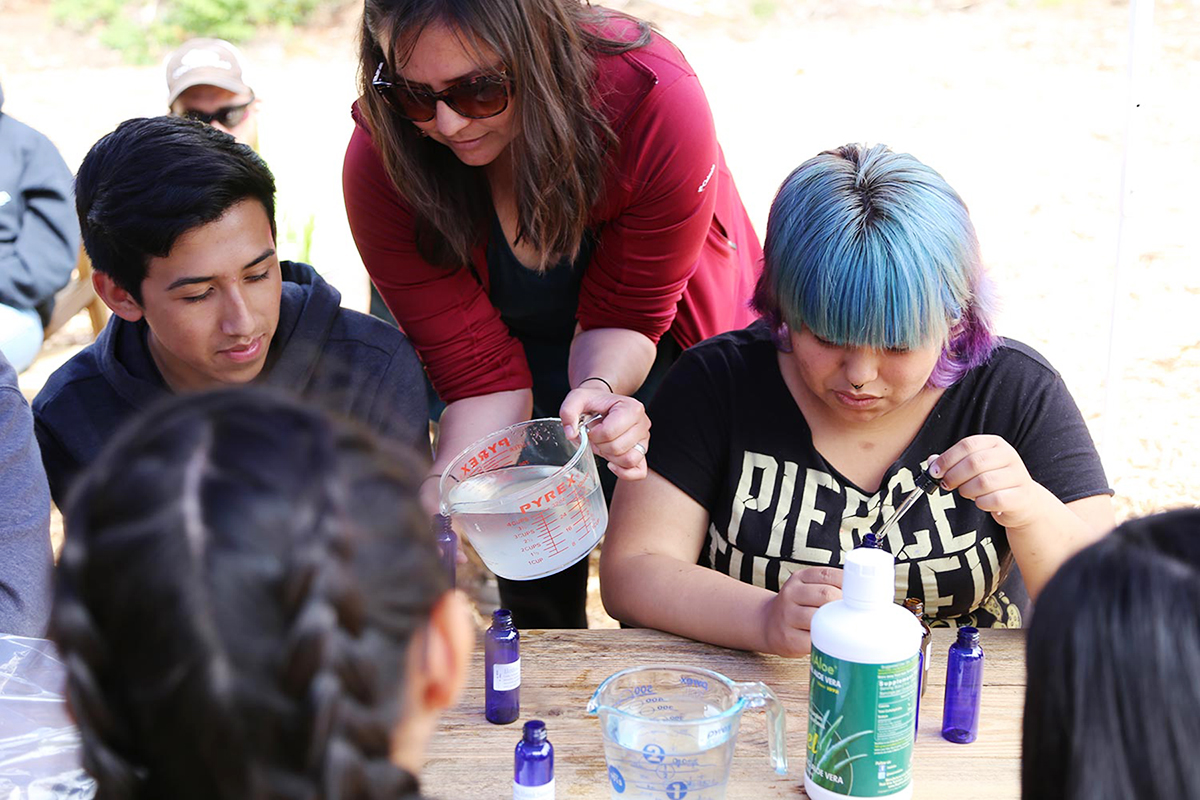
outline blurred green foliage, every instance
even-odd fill
[[[750,11],[753,17],[761,22],[768,22],[775,17],[778,10],[778,6],[775,0],[752,0],[750,4]]]
[[[259,30],[269,27],[289,27],[304,23],[318,8],[340,5],[340,0],[143,0],[53,0],[53,13],[60,22],[81,30],[98,30],[101,41],[106,45],[123,53],[128,60],[139,63],[153,62],[164,51],[193,36],[212,36],[238,43],[252,38]]]

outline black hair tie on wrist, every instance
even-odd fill
[[[610,393],[615,393],[610,383],[605,379],[601,377],[597,376],[594,376],[583,379],[579,385],[581,387],[583,383],[594,380],[602,382],[608,389]]]

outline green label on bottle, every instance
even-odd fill
[[[865,798],[887,796],[903,790],[910,783],[919,669],[918,654],[904,661],[885,664],[862,664],[834,658],[814,647],[811,654],[810,711],[806,755],[806,775],[819,786],[838,794]]]

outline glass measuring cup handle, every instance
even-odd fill
[[[594,424],[603,420],[606,414],[597,412],[598,413],[590,413],[581,415],[579,419],[579,429],[585,433],[590,432],[590,427]]]
[[[786,714],[783,706],[773,691],[761,682],[734,682],[734,686],[740,698],[746,701],[747,705],[752,708],[765,710],[767,718],[767,732],[769,759],[777,774],[786,775],[788,771],[786,744]]]
[[[597,715],[601,707],[600,696],[601,690],[605,688],[605,682],[595,690],[590,698],[586,707],[586,714],[593,716]]]
[[[572,442],[579,441],[581,446],[587,442],[591,426],[601,421],[605,418],[605,414],[600,412],[580,414],[576,431],[576,438],[569,440]]]

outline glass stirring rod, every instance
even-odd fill
[[[927,470],[923,470],[915,478],[915,488],[906,496],[901,504],[884,524],[880,530],[872,534],[866,534],[874,537],[876,547],[882,547],[886,535],[897,525],[900,520],[915,504],[923,494],[931,494],[938,485],[938,481],[931,476]]]

